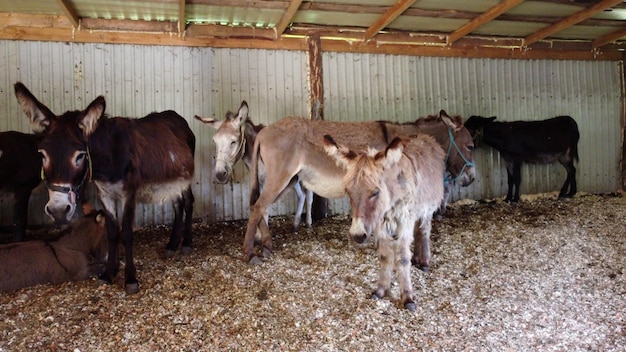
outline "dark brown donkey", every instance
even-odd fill
[[[0,192],[11,194],[14,200],[13,209],[13,217],[12,228],[14,241],[24,241],[27,219],[29,201],[32,190],[38,186],[41,181],[40,175],[41,167],[41,157],[38,151],[38,144],[43,138],[43,134],[28,134],[14,131],[0,132]]]
[[[101,96],[97,98],[83,111],[69,111],[57,117],[47,109],[42,109],[42,104],[22,85],[16,85],[16,93],[22,109],[32,123],[47,126],[49,130],[38,147],[42,156],[43,172],[49,192],[49,199],[44,211],[58,223],[69,222],[76,208],[76,194],[89,177],[94,181],[107,219],[107,235],[109,242],[109,253],[105,271],[100,278],[111,284],[119,269],[119,260],[120,222],[122,242],[125,250],[125,287],[127,293],[136,293],[139,289],[133,257],[133,239],[132,228],[136,203],[159,203],[171,200],[176,214],[170,239],[166,247],[169,256],[179,248],[181,231],[183,232],[183,254],[191,250],[191,226],[193,206],[193,197],[191,186],[194,170],[195,137],[184,118],[173,111],[154,113],[140,119],[134,119],[118,117],[110,118],[105,114],[105,99]],[[121,202],[121,209],[117,209],[117,202]]]
[[[84,280],[99,275],[103,271],[106,253],[105,218],[102,212],[88,211],[86,216],[74,221],[54,239],[43,241],[30,241],[4,245],[0,245],[0,292],[10,291],[40,284],[50,283],[57,284],[68,281]]]

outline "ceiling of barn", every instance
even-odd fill
[[[0,38],[9,39],[173,45],[266,48],[306,50],[306,38],[320,38],[322,50],[430,55],[482,57],[549,57],[567,59],[600,59],[621,60],[626,46],[626,5],[620,0],[589,1],[585,0],[328,0],[314,1],[292,0],[82,0],[0,0]]]

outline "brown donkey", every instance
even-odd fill
[[[107,246],[105,218],[102,212],[93,211],[79,219],[75,220],[54,239],[42,241],[32,241],[0,245],[0,291],[10,291],[45,283],[57,284],[68,281],[78,281],[97,276],[103,272]]]
[[[149,114],[145,118],[135,119],[117,117],[109,118],[105,113],[105,97],[99,96],[82,111],[69,111],[60,116],[55,115],[35,98],[23,85],[18,83],[15,88],[20,106],[32,123],[48,127],[49,131],[39,145],[42,161],[44,180],[48,188],[49,200],[45,207],[45,212],[58,223],[69,222],[76,209],[76,197],[83,185],[91,178],[95,184],[107,221],[107,233],[109,244],[109,255],[105,270],[100,278],[111,284],[119,269],[119,250],[120,236],[125,250],[125,288],[127,293],[136,293],[139,288],[133,256],[133,235],[132,228],[137,202],[154,203],[172,202],[175,217],[169,242],[166,246],[167,254],[172,255],[178,250],[182,233],[183,237],[182,248],[183,253],[190,251],[192,242],[191,225],[194,201],[191,186],[194,173],[195,136],[184,118],[172,110]]]

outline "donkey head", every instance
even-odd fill
[[[45,212],[57,223],[68,223],[76,211],[77,199],[81,194],[82,188],[89,176],[90,162],[88,152],[88,138],[95,130],[104,113],[105,102],[103,97],[98,97],[83,111],[69,111],[59,116],[55,115],[44,105],[38,101],[22,83],[18,82],[15,86],[15,93],[20,106],[33,125],[40,126],[46,130],[45,136],[39,146],[39,151],[42,156],[42,176],[49,191],[49,200],[45,207]]]
[[[470,133],[467,128],[463,125],[462,118],[458,116],[451,117],[442,109],[439,114],[439,118],[448,128],[447,136],[441,136],[437,137],[438,142],[441,137],[448,140],[447,143],[442,143],[442,146],[447,145],[446,166],[447,172],[451,175],[451,179],[458,182],[463,186],[468,186],[474,181],[475,175],[475,167],[473,159],[474,142]]]
[[[385,150],[379,152],[372,150],[366,153],[357,153],[335,142],[330,135],[325,135],[324,140],[324,146],[326,153],[332,157],[338,164],[346,168],[346,173],[343,182],[351,203],[352,223],[349,232],[354,241],[358,243],[363,243],[367,241],[376,227],[383,221],[384,214],[392,208],[392,195],[387,181],[397,182],[397,178],[389,174],[402,157],[404,148],[403,140],[397,137],[389,144]]]
[[[231,179],[233,166],[243,155],[245,151],[245,122],[247,118],[249,109],[246,101],[243,101],[237,113],[227,112],[225,121],[201,117],[196,115],[195,118],[216,129],[217,131],[213,137],[216,149],[215,179],[218,183],[225,184]]]

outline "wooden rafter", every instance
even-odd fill
[[[384,28],[390,23],[394,20],[413,4],[417,0],[398,0],[394,5],[387,10],[385,14],[378,18],[366,31],[364,37],[364,42],[368,41],[377,34],[380,30]]]
[[[297,11],[303,0],[291,0],[287,9],[278,23],[275,28],[276,30],[276,39],[280,38],[280,37],[284,32],[288,25],[291,23],[292,19]]]
[[[550,26],[544,28],[524,38],[524,46],[526,47],[553,34],[578,23],[606,9],[622,3],[622,0],[603,0],[562,20]]]
[[[622,28],[622,29],[607,34],[601,37],[595,39],[592,43],[593,48],[597,48],[613,42],[621,38],[626,36],[626,28]]]
[[[79,24],[79,19],[73,7],[69,4],[68,0],[57,0],[58,5],[60,6],[64,14],[68,19],[74,28],[78,28]]]
[[[494,19],[503,13],[516,6],[525,0],[506,0],[502,1],[471,21],[462,26],[452,33],[447,37],[447,44],[449,45],[487,23]]]
[[[178,32],[181,37],[184,33],[186,25],[186,0],[179,0],[179,5],[178,26]]]

